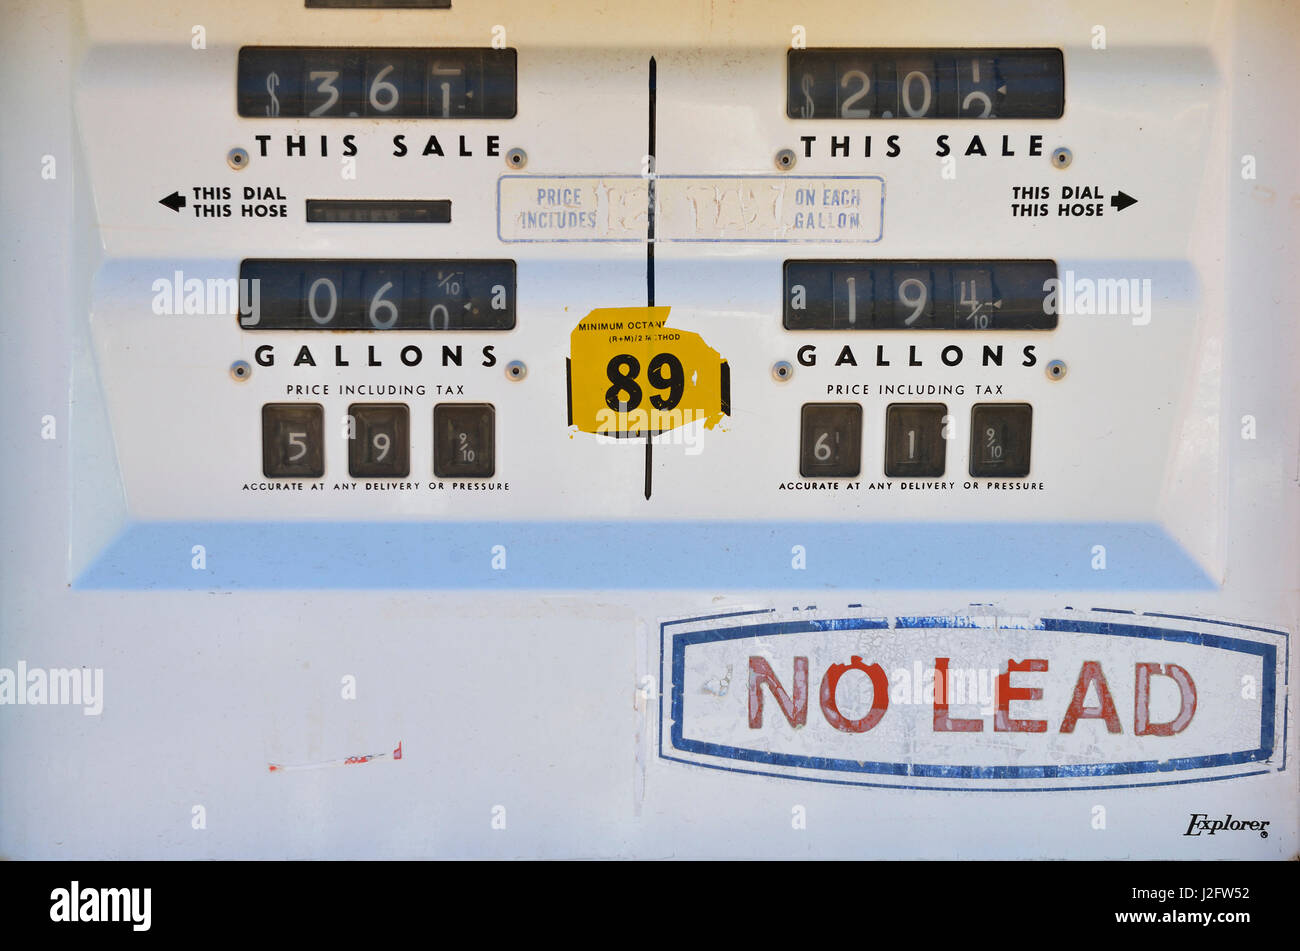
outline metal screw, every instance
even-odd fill
[[[232,378],[237,381],[241,382],[245,381],[251,377],[252,369],[249,363],[243,360],[238,360],[231,364],[229,371]]]
[[[787,382],[793,375],[794,369],[792,365],[787,361],[782,360],[775,363],[772,368],[772,375],[775,380],[779,382]]]
[[[1059,147],[1053,151],[1051,158],[1052,163],[1056,168],[1063,169],[1069,166],[1072,161],[1072,153],[1070,149],[1065,147]]]
[[[230,150],[227,156],[227,162],[230,167],[235,170],[241,170],[247,166],[250,160],[248,152],[239,146]]]
[[[775,156],[775,164],[778,169],[782,171],[787,171],[793,168],[796,163],[796,155],[793,150],[786,148],[778,151]]]
[[[1062,360],[1052,360],[1045,366],[1045,372],[1049,380],[1058,381],[1064,378],[1067,372],[1067,366]]]
[[[508,380],[515,381],[520,381],[526,376],[527,370],[525,365],[522,361],[514,360],[507,364],[505,368],[505,373]]]
[[[505,159],[508,167],[514,169],[521,169],[525,167],[527,163],[527,154],[522,148],[513,148],[507,152]]]

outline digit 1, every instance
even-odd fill
[[[441,93],[442,118],[447,118],[451,117],[451,84],[447,81],[440,81],[439,86]],[[457,68],[443,68],[436,61],[432,67],[432,76],[457,76],[461,71]]]

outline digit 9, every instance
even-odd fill
[[[679,404],[684,393],[685,381],[684,369],[679,359],[671,353],[661,353],[652,358],[647,368],[647,379],[651,387],[661,390],[665,389],[669,392],[666,397],[655,394],[651,394],[650,401],[655,409],[663,411],[671,410]]]
[[[912,328],[931,327],[933,323],[933,286],[932,274],[929,269],[913,268],[896,269],[893,274],[894,300],[894,326]]]

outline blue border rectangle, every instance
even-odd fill
[[[1260,746],[1256,749],[1166,760],[1147,760],[1113,763],[1022,766],[988,766],[925,764],[851,760],[778,753],[684,739],[683,730],[684,650],[695,644],[831,630],[888,628],[888,621],[878,618],[838,618],[765,623],[672,634],[671,737],[673,750],[765,765],[821,770],[834,774],[857,773],[951,779],[1040,779],[1163,773],[1194,769],[1206,769],[1266,761],[1274,752],[1277,648],[1273,645],[1214,634],[1058,618],[1043,618],[1037,630],[1062,633],[1085,633],[1180,642],[1260,656],[1266,673],[1261,700]],[[704,767],[805,781],[909,789],[983,791],[1046,791],[1143,787],[1229,779],[1269,772],[1260,770],[1223,776],[1146,783],[1075,786],[1021,787],[922,786],[811,777],[791,773],[741,769],[670,756],[663,752],[662,708],[659,750],[660,758]],[[952,625],[924,624],[925,618],[898,618],[895,625],[909,630],[947,628]],[[667,626],[707,620],[700,618],[666,622],[660,625],[661,665],[668,658],[664,651]],[[1289,634],[1256,628],[1285,638],[1289,655]]]
[[[496,190],[497,206],[497,239],[504,244],[637,244],[646,242],[649,237],[623,238],[504,238],[501,230],[502,216],[501,185],[506,179],[521,179],[537,181],[547,181],[581,179],[642,180],[699,179],[802,181],[858,181],[879,180],[881,188],[879,225],[877,238],[680,238],[656,236],[652,242],[656,244],[798,244],[876,244],[884,239],[886,181],[882,175],[778,175],[764,173],[718,174],[657,174],[644,176],[629,174],[604,174],[594,173],[549,175],[507,174],[498,177]]]

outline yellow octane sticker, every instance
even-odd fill
[[[595,308],[572,330],[568,371],[569,425],[583,432],[620,437],[654,436],[700,420],[711,430],[730,410],[730,381],[728,362],[696,333],[666,327],[670,307]]]

